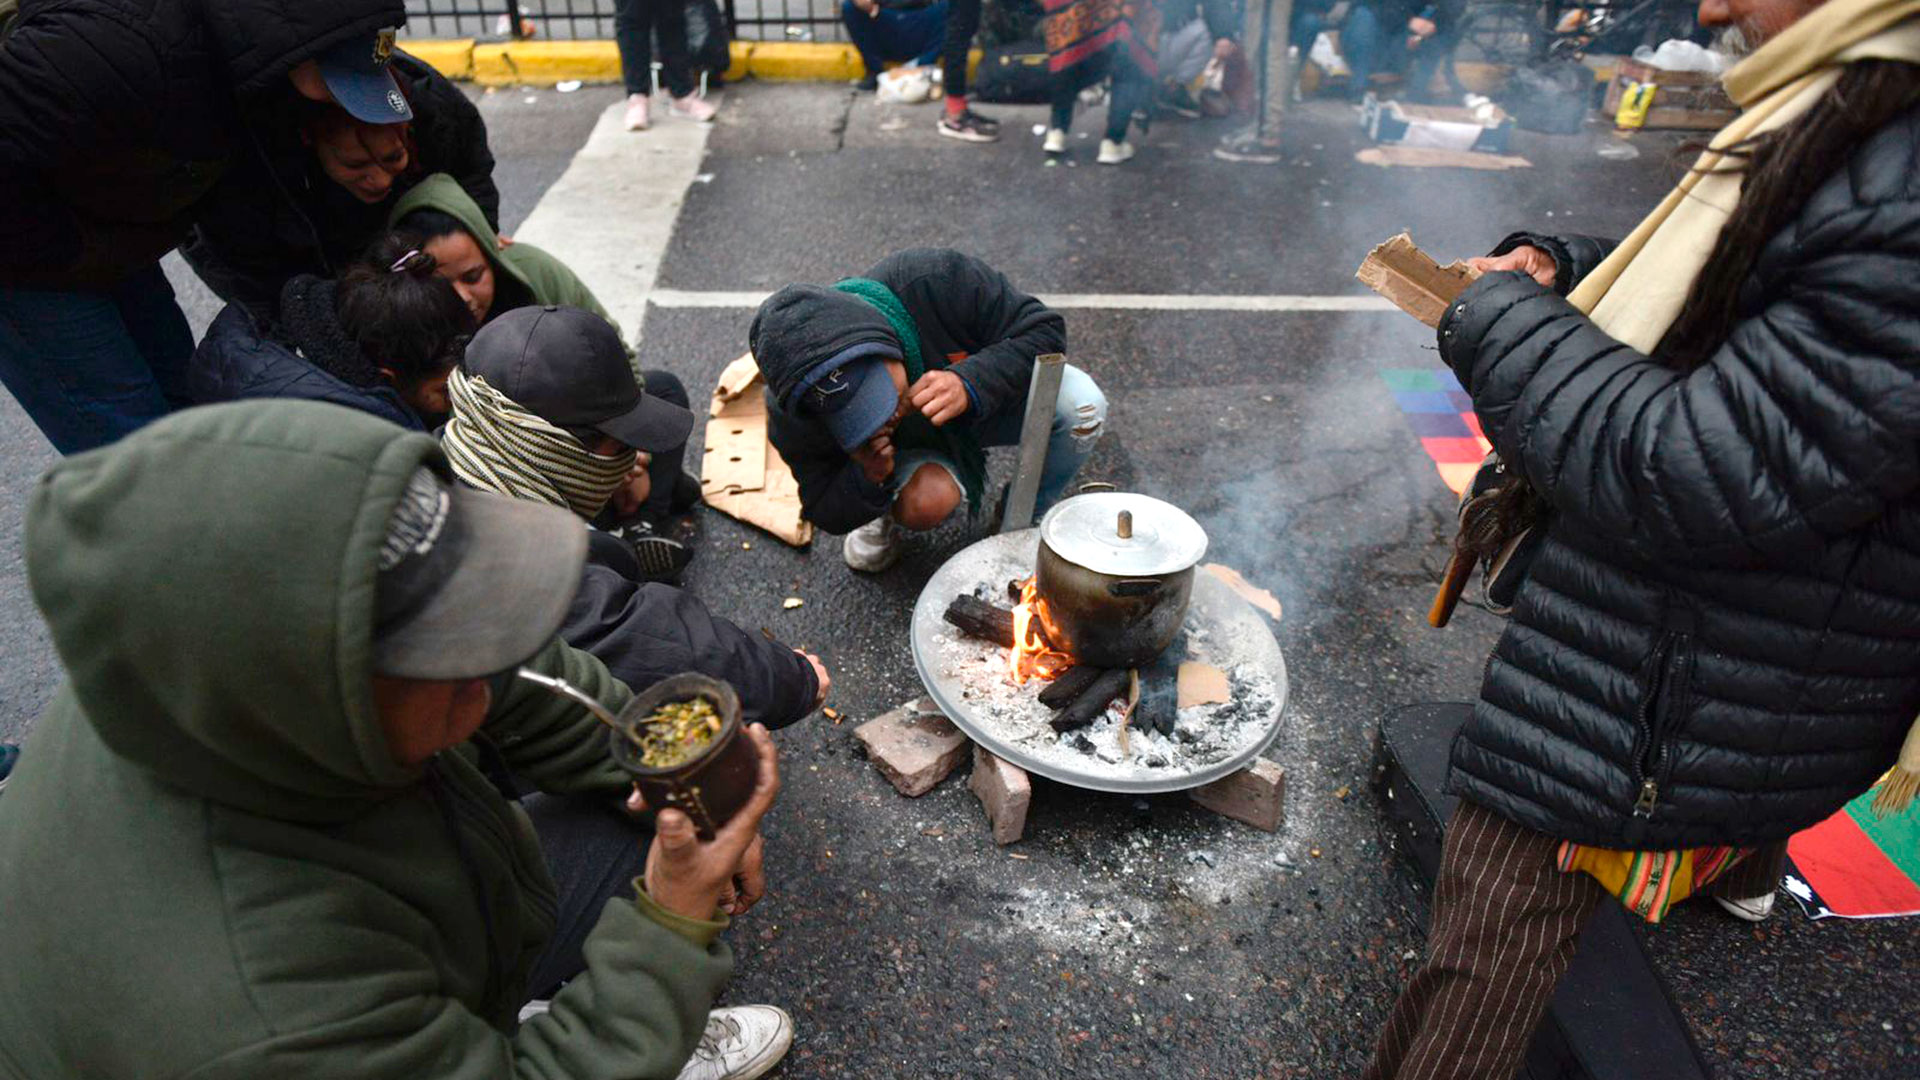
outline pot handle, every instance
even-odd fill
[[[1165,581],[1159,578],[1139,578],[1137,579],[1124,579],[1111,583],[1108,588],[1109,594],[1115,597],[1140,597],[1152,594],[1164,585]]]

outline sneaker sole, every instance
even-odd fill
[[[686,557],[687,548],[678,542],[663,538],[652,537],[637,541],[631,545],[643,572],[654,574],[674,574],[683,569],[691,559]]]
[[[937,122],[937,129],[939,134],[951,138],[974,143],[986,143],[998,141],[998,134],[990,135],[980,133],[963,131],[950,128],[943,123]]]

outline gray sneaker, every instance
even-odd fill
[[[794,1028],[790,1017],[779,1007],[768,1005],[748,1005],[716,1009],[710,1012],[705,1032],[691,1057],[678,1075],[677,1080],[754,1080],[768,1072],[784,1057],[792,1043]]]
[[[1717,895],[1713,897],[1724,910],[1735,917],[1748,922],[1760,922],[1769,917],[1775,905],[1777,893],[1769,893],[1761,897],[1745,898],[1731,898]]]
[[[879,573],[891,567],[902,556],[905,543],[905,532],[889,514],[884,513],[879,517],[845,536],[843,552],[847,565],[858,572]]]

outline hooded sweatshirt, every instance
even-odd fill
[[[800,284],[784,289],[763,304],[750,329],[750,348],[768,385],[769,439],[793,471],[800,490],[804,517],[829,532],[846,533],[876,518],[892,504],[892,493],[868,481],[859,465],[841,449],[823,423],[797,412],[793,398],[811,370],[855,344],[881,343],[899,350],[899,339],[878,309],[861,298],[829,288]],[[975,257],[948,249],[910,249],[887,256],[862,276],[881,282],[899,298],[919,333],[923,355],[943,358],[967,386],[971,408],[955,423],[974,423],[1024,407],[1035,356],[1065,351],[1065,320],[1037,299],[1015,288],[1003,274]]]
[[[410,769],[393,760],[371,705],[370,658],[377,555],[393,505],[419,464],[446,469],[433,439],[336,406],[282,401],[206,407],[174,415],[111,447],[65,459],[35,488],[24,536],[30,583],[70,677],[36,726],[7,790],[0,823],[0,1072],[9,1077],[223,1078],[672,1077],[693,1048],[731,963],[726,948],[671,929],[632,901],[610,900],[585,945],[589,967],[554,998],[551,1012],[515,1028],[532,961],[554,926],[556,890],[527,817],[483,776],[470,743]],[[523,683],[497,702],[483,730],[517,776],[549,792],[617,795],[625,787],[596,725],[577,708]],[[629,697],[597,661],[555,643],[529,663],[618,707]]]
[[[388,218],[388,228],[396,228],[407,215],[422,209],[440,210],[460,222],[493,266],[496,293],[488,318],[489,322],[503,312],[531,304],[573,306],[595,313],[620,329],[584,282],[558,258],[533,244],[519,241],[502,250],[498,236],[479,206],[452,175],[437,173],[427,177],[399,199]]]

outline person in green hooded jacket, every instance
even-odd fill
[[[69,677],[29,737],[0,808],[0,1065],[4,1077],[600,1078],[760,1076],[784,1051],[792,1028],[775,1009],[708,1010],[732,968],[719,932],[760,894],[758,822],[779,788],[774,752],[763,728],[748,729],[762,759],[754,799],[709,842],[697,841],[686,815],[662,810],[642,868],[627,781],[596,722],[578,706],[508,675],[521,666],[564,679],[616,710],[631,696],[596,660],[553,639],[585,558],[585,528],[566,511],[455,486],[435,439],[346,408],[304,401],[264,401],[188,409],[107,448],[65,459],[35,487],[23,536],[30,583]],[[552,794],[513,800],[500,787],[510,777]],[[523,1008],[564,981],[544,1011]]]

